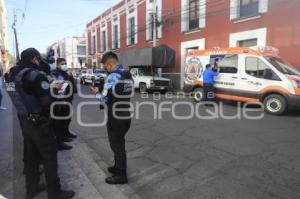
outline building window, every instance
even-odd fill
[[[97,53],[96,52],[96,37],[94,34],[92,41],[92,50],[93,48],[92,53],[93,54]]]
[[[114,25],[113,28],[113,49],[117,49],[119,47],[119,43],[118,40],[119,42],[118,33],[118,25]]]
[[[102,33],[102,43],[101,41],[102,52],[105,51],[106,51],[106,31],[102,31],[101,35]]]
[[[136,35],[135,30],[135,17],[133,17],[129,19],[129,45],[131,45],[135,44],[135,33]]]
[[[163,24],[161,23],[162,19],[162,0],[156,0],[156,7],[154,11],[153,8],[154,10],[153,2],[154,4],[153,0],[147,0],[146,7],[146,23],[147,21],[146,28],[147,28],[146,35],[146,40],[153,40],[154,32],[154,23],[153,17],[154,19],[154,13],[156,13],[156,33],[157,39],[162,37],[162,30]]]
[[[199,0],[189,0],[189,30],[191,30],[199,28]]]
[[[258,16],[267,12],[268,10],[268,8],[269,0],[230,0],[230,20],[236,21],[239,22],[239,19],[243,19],[251,18],[255,19]],[[244,20],[240,21],[242,22]]]
[[[259,11],[259,0],[240,0],[240,17],[242,18],[249,17],[253,16],[258,15]]]
[[[155,30],[154,25],[154,13],[149,13],[149,19],[151,20],[150,22],[151,24],[149,28],[150,30],[149,32],[150,34],[148,39],[151,40],[153,40],[154,34],[154,28]],[[158,20],[156,20],[156,27],[157,25],[156,30],[156,35],[157,39],[159,37],[158,30]],[[156,13],[158,13],[158,7],[156,7]]]
[[[80,55],[85,55],[86,53],[86,46],[77,46],[77,54]]]
[[[229,42],[229,47],[248,47],[264,46],[266,45],[267,33],[267,28],[259,28],[261,29],[257,29],[240,32],[232,33],[230,33]]]
[[[205,28],[206,24],[206,12],[207,0],[182,0],[181,5],[181,30],[182,32],[186,32],[195,30]]]
[[[253,39],[243,40],[237,41],[237,46],[240,47],[253,47],[257,46],[258,41],[257,38]]]

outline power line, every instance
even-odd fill
[[[177,9],[179,10],[180,14],[184,14],[191,11],[199,10],[199,7],[204,6],[206,6],[206,10],[208,7],[212,7],[217,5],[221,5],[223,3],[221,2],[220,4],[220,0],[212,0],[208,5],[206,1],[205,2],[201,2],[198,6],[193,9],[187,8],[189,9],[183,10],[181,8]],[[138,27],[138,31],[135,32],[134,35],[140,32],[147,30],[147,27],[152,25],[153,22],[151,21],[142,26],[143,27]],[[168,16],[173,16],[175,15],[173,14],[179,11],[173,12],[175,11],[173,9],[171,14],[163,15],[159,18],[162,18]],[[121,41],[121,40],[126,39],[127,41],[128,35],[123,36],[125,37],[120,38],[120,43]],[[109,46],[113,45],[112,44],[112,41],[110,41]],[[126,30],[126,35],[128,30],[129,32],[130,28],[129,28],[127,29]],[[200,19],[203,16],[199,16]],[[119,32],[118,32],[119,34],[121,33]]]
[[[235,7],[232,7],[224,9],[218,10],[212,13],[213,12],[209,12],[202,15],[199,15],[199,18],[204,17],[206,18],[214,16],[227,16],[229,11],[230,13],[232,8],[236,8],[236,13],[237,12],[239,11],[237,9],[240,7],[238,6]],[[176,17],[180,16],[185,13],[190,11],[190,9],[188,9],[182,12],[180,10],[179,14],[177,11],[177,14],[171,13],[173,14],[163,15],[165,16],[169,16]],[[188,16],[187,16],[183,18],[182,17],[178,20],[174,20],[172,24],[173,25],[178,23],[181,22],[180,20],[186,20],[190,17]],[[273,6],[278,5],[281,3],[285,3],[281,1],[282,2],[278,2],[275,4],[273,4]],[[138,33],[146,30],[144,29],[140,29],[142,30],[135,32]],[[123,43],[124,41],[123,42],[124,37],[125,39],[129,36],[124,36],[122,39]],[[270,6],[269,7],[270,9]]]

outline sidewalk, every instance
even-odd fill
[[[74,199],[116,199],[139,198],[133,196],[128,189],[121,190],[121,186],[110,186],[105,183],[105,179],[107,175],[102,168],[98,166],[99,162],[105,168],[106,166],[99,156],[92,151],[83,140],[79,136],[72,144],[74,150],[58,152],[59,175],[63,189],[70,189],[76,192]],[[0,194],[7,198],[21,199],[25,199],[25,180],[22,174],[23,164],[22,160],[23,150],[23,139],[20,130],[19,123],[15,114],[13,114],[12,105],[8,97],[7,93],[4,93],[4,100],[3,105],[9,109],[0,113],[0,154]],[[46,192],[44,192],[35,197],[38,199],[47,199]],[[45,182],[44,175],[40,181]],[[125,190],[127,197],[124,193]]]
[[[7,198],[12,198],[13,192],[13,133],[12,116],[11,103],[5,91],[3,93],[3,99],[2,104],[3,106],[8,108],[8,110],[4,111],[0,111],[0,142],[1,140],[0,147],[0,197],[1,199],[1,195]]]

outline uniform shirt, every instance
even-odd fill
[[[117,65],[114,69],[111,74],[108,75],[105,83],[103,87],[103,91],[101,93],[97,93],[96,96],[96,100],[97,98],[100,102],[105,103],[108,101],[108,93],[110,89],[114,90],[115,88],[115,86],[120,79],[121,77],[122,76],[118,73],[115,72],[119,72],[124,71],[124,67],[121,65]]]
[[[218,75],[219,73],[214,71],[211,69],[206,69],[203,73],[203,82],[206,84],[214,84],[214,77]]]
[[[70,81],[68,82],[72,84],[72,94],[69,98],[67,98],[64,100],[72,101],[73,99],[73,94],[76,93],[77,93],[77,89],[75,84],[75,80],[74,80],[73,76],[69,75],[66,71],[58,70],[56,69],[55,71],[51,72],[51,73],[48,78],[48,79],[52,79],[52,81],[53,83],[53,80],[62,81]],[[65,94],[69,94],[70,92],[70,88],[71,88],[69,85],[66,90]]]
[[[42,72],[37,70],[32,70],[24,75],[23,80],[23,87],[25,92],[31,95],[38,97],[42,97],[46,95],[49,95],[50,91],[50,87],[49,82],[45,73]],[[29,77],[34,73],[38,73],[33,80]]]
[[[50,112],[50,106],[52,102],[51,98],[50,97],[50,85],[48,80],[46,74],[40,71],[36,70],[32,70],[32,71],[25,74],[22,80],[23,80],[23,87],[24,91],[28,94],[36,97],[40,99],[39,100],[43,109],[42,113],[46,115],[48,115]],[[30,77],[32,74],[33,73],[38,73],[38,75],[36,75],[34,79],[30,79]]]

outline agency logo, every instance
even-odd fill
[[[185,70],[185,82],[191,83],[195,82],[198,78],[200,78],[203,71],[203,66],[200,59],[197,57],[191,57],[187,62]]]

